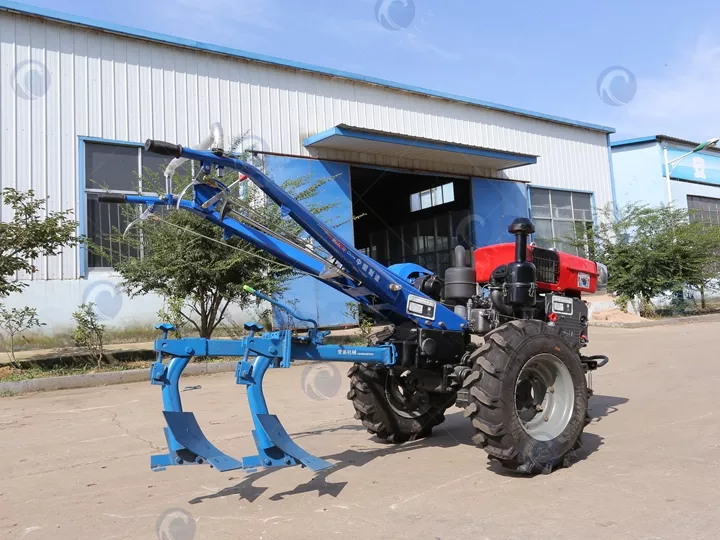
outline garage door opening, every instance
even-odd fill
[[[415,263],[442,276],[451,263],[451,252],[459,243],[469,249],[473,246],[473,230],[471,217],[471,181],[467,179],[386,171],[354,166],[351,170],[351,182],[354,216],[362,216],[354,221],[355,248],[386,266],[403,262]]]

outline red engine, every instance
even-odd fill
[[[585,293],[594,293],[597,287],[598,269],[596,262],[573,255],[533,246],[527,246],[527,260],[534,263],[537,271],[537,287],[540,292]],[[490,282],[492,273],[496,268],[514,261],[516,245],[512,243],[494,245],[476,249],[474,255],[476,278],[477,282],[483,284]]]

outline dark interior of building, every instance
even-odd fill
[[[354,166],[351,170],[351,182],[353,202],[353,216],[362,216],[354,222],[355,246],[385,266],[403,262],[414,262],[442,276],[451,262],[451,252],[459,243],[468,248],[472,247],[471,192],[471,180],[429,175],[410,174]]]

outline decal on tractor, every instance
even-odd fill
[[[408,314],[414,315],[420,318],[426,319],[431,321],[435,319],[436,303],[435,301],[415,295],[408,295],[407,310]]]

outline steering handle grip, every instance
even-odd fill
[[[117,194],[107,193],[105,194],[101,194],[97,197],[99,202],[110,203],[125,203],[127,199],[126,200],[126,195],[122,194]]]
[[[163,141],[148,139],[145,143],[145,150],[152,153],[178,158],[182,155],[183,147],[180,145],[174,144]]]

